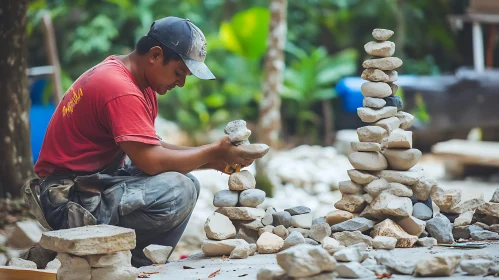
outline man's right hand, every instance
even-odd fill
[[[237,146],[233,145],[230,141],[228,136],[225,136],[217,141],[220,149],[220,158],[225,161],[229,165],[235,165],[237,164],[243,167],[248,166],[256,159],[258,158],[253,155],[245,150]]]

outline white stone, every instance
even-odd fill
[[[366,171],[380,171],[386,169],[388,165],[388,163],[386,159],[381,153],[377,152],[354,152],[347,155],[350,162],[355,169]]]
[[[330,236],[331,234],[331,228],[328,223],[320,223],[312,226],[310,230],[309,235],[312,239],[318,242],[322,243],[323,239]]]
[[[414,119],[414,116],[408,113],[403,111],[399,111],[395,116],[396,117],[400,120],[400,128],[403,129],[407,129],[411,127]]]
[[[91,273],[92,279],[96,279],[117,280],[133,280],[137,279],[138,273],[137,268],[130,266],[110,266],[112,267],[96,268],[92,268]]]
[[[454,220],[454,226],[466,226],[471,224],[474,212],[474,210],[469,210],[471,211],[467,211],[459,215],[459,217]]]
[[[340,244],[347,247],[353,245],[361,243],[363,243],[367,245],[372,246],[372,238],[368,236],[363,234],[359,231],[355,231],[351,232],[346,231],[344,232],[339,232],[333,233],[333,238],[337,240]]]
[[[372,210],[376,213],[388,216],[397,217],[406,217],[412,214],[412,203],[410,198],[404,197],[398,197],[386,192],[382,192],[379,196],[377,196],[371,204]]]
[[[229,257],[231,259],[245,259],[250,255],[251,251],[250,245],[248,244],[249,245],[243,244],[245,245],[240,245],[235,248],[234,249],[231,253]]]
[[[362,192],[362,186],[350,180],[346,181],[340,181],[339,184],[339,189],[341,193],[352,194],[356,194]]]
[[[39,244],[44,248],[60,253],[63,252],[79,256],[101,254],[108,254],[121,251],[131,250],[136,247],[135,231],[132,229],[108,225],[94,225],[54,231],[44,232]]]
[[[388,188],[388,182],[386,179],[380,178],[381,179],[377,179],[371,182],[364,187],[364,190],[374,198],[378,196],[380,193]]]
[[[365,248],[362,251],[361,247],[357,246],[352,246],[340,250],[335,253],[334,253],[333,257],[338,261],[345,262],[361,262],[363,258],[363,253],[365,252]],[[365,246],[365,244],[361,244],[363,245]]]
[[[306,244],[304,236],[300,233],[296,231],[292,231],[284,241],[284,243],[282,249],[283,250],[287,249],[293,246],[300,244]]]
[[[257,280],[272,280],[283,279],[288,276],[286,276],[286,272],[280,267],[276,266],[272,266],[268,267],[267,266],[260,269],[257,274]]]
[[[393,70],[401,66],[402,66],[403,63],[401,59],[396,57],[384,57],[386,58],[381,58],[369,59],[363,62],[362,66],[365,68],[376,68],[382,70]]]
[[[413,185],[412,189],[417,200],[422,201],[426,201],[430,196],[433,187],[438,185],[437,181],[434,179],[428,179],[424,177],[422,177],[419,181],[419,182]]]
[[[417,276],[418,275],[425,277],[432,276],[436,277],[441,276],[451,276],[456,270],[459,265],[461,259],[461,255],[455,254],[441,254],[439,255],[430,255],[426,257],[419,260],[416,264],[414,272]]]
[[[375,126],[379,126],[383,128],[389,133],[399,128],[400,124],[400,120],[396,117],[391,117],[389,118],[383,119],[378,121],[375,123],[374,124]]]
[[[420,171],[413,170],[405,171],[387,170],[383,170],[379,172],[378,171],[377,175],[382,178],[386,179],[389,182],[393,182],[400,183],[402,184],[411,186],[418,183],[421,177],[422,179],[423,175],[424,174]]]
[[[43,232],[40,226],[37,221],[31,220],[27,220],[25,221],[18,221],[15,225],[14,230],[9,239],[9,244],[18,248],[27,248],[40,241]]]
[[[284,240],[280,237],[272,233],[266,232],[264,232],[258,239],[256,243],[257,247],[258,253],[263,254],[276,253],[280,251],[284,244]]]
[[[489,268],[493,266],[494,262],[490,260],[481,259],[478,259],[474,260],[462,260],[460,264],[460,266],[463,272],[465,272],[469,275],[483,275],[487,274]]]
[[[391,250],[395,248],[397,243],[397,239],[395,237],[383,236],[375,236],[372,242],[374,248],[377,249],[384,249]]]
[[[13,258],[8,262],[7,266],[22,268],[35,269],[37,269],[37,264],[32,261],[26,260],[19,258]]]
[[[426,222],[412,216],[409,216],[398,221],[398,223],[408,234],[416,236],[420,236],[423,232],[425,230]]]
[[[335,271],[337,272],[339,277],[344,278],[366,278],[373,277],[376,275],[372,271],[366,268],[359,263],[357,262],[351,262],[347,263],[339,263],[337,266]]]
[[[387,148],[391,148],[408,149],[412,148],[412,131],[405,131],[401,129],[395,129],[395,130],[391,132],[387,139],[386,146]]]
[[[250,189],[254,189],[256,185],[256,181],[253,175],[247,170],[243,170],[240,172],[236,172],[230,175],[228,185],[229,185],[229,189],[235,191],[240,191]]]
[[[215,256],[230,255],[233,249],[240,245],[243,245],[248,244],[245,240],[241,239],[230,239],[219,241],[211,240],[207,239],[202,242],[201,247],[201,248],[203,252],[206,256]]]
[[[383,98],[392,95],[392,91],[390,87],[387,83],[381,82],[364,82],[361,87],[361,91],[364,97],[366,97]],[[395,115],[396,111],[395,113],[392,115]]]
[[[132,254],[128,249],[127,251],[122,251],[111,254],[91,255],[84,257],[88,262],[91,267],[105,267],[117,265],[126,266],[131,266],[131,260]],[[151,246],[161,246],[159,245],[150,245],[144,249],[144,251]],[[165,260],[162,264],[166,262],[166,258]],[[160,247],[166,247],[165,245]],[[169,247],[171,251],[172,247]],[[152,259],[150,260],[155,262]],[[168,257],[169,251],[167,255]],[[148,257],[146,252],[146,256]]]
[[[367,184],[378,178],[379,177],[377,177],[373,175],[368,172],[354,169],[351,169],[347,171],[347,173],[348,175],[353,182],[360,184]]]
[[[365,208],[366,204],[365,200],[361,194],[349,195],[351,194],[342,194],[342,199],[334,204],[334,207],[338,209],[347,211],[353,213],[359,213]]]
[[[394,54],[395,50],[395,45],[393,42],[389,41],[385,41],[381,42],[380,42],[373,41],[369,42],[364,45],[364,49],[369,55],[381,57],[390,57]]]
[[[236,120],[228,123],[224,130],[225,134],[229,135],[229,137],[231,142],[237,142],[246,140],[250,137],[251,133],[251,132],[246,126],[246,122],[243,120]]]
[[[425,247],[432,247],[437,245],[437,240],[435,238],[431,237],[425,237],[423,238],[419,238],[417,242],[418,244],[419,245]]]
[[[292,247],[277,254],[276,256],[277,262],[286,272],[290,277],[303,277],[315,275],[324,272],[334,270],[336,266],[336,261],[327,251],[320,247],[306,244],[301,244]]]
[[[236,229],[230,219],[226,216],[216,212],[214,212],[207,218],[205,223],[204,228],[207,238],[215,240],[222,240],[232,238],[236,235]]]
[[[250,190],[245,190],[240,193],[239,198],[239,203],[244,207],[256,207],[264,202],[266,196],[265,192],[259,189],[248,189]]]
[[[406,232],[398,225],[390,219],[386,219],[376,225],[371,233],[371,235],[375,237],[378,236],[384,236],[393,237],[397,239],[396,247],[401,248],[411,248],[417,241],[419,237],[411,235]]]
[[[362,152],[377,152],[381,151],[381,146],[379,143],[371,142],[351,142],[351,147],[353,151]]]
[[[265,216],[263,217],[261,221],[264,226],[271,225],[272,225],[273,221],[273,217],[272,214],[277,212],[275,208],[273,207],[268,207],[265,212]]]
[[[258,232],[259,236],[265,232],[269,232],[272,233],[274,228],[275,228],[275,227],[271,225],[268,225],[258,230]]]
[[[66,253],[58,253],[57,258],[61,263],[61,265],[57,272],[57,279],[64,280],[91,280],[91,268],[87,260],[81,257],[74,256]],[[106,278],[94,278],[97,279],[108,279]]]
[[[283,239],[286,239],[289,234],[289,231],[282,225],[281,225],[274,227],[274,228],[272,232]]]
[[[151,244],[144,248],[143,251],[146,257],[150,260],[155,264],[165,264],[170,254],[173,249],[171,246],[165,246],[153,244]]]
[[[394,33],[392,30],[376,28],[372,32],[373,37],[377,40],[380,41],[384,41],[389,39]]]
[[[394,116],[397,112],[397,108],[393,106],[387,106],[380,109],[375,109],[363,107],[357,108],[357,113],[360,118],[363,122],[369,123],[373,123],[385,118],[389,118]]]
[[[322,248],[326,250],[331,255],[340,250],[346,247],[342,245],[335,239],[330,237],[325,237],[322,241]]]
[[[257,208],[243,207],[221,207],[216,210],[216,212],[217,212],[228,217],[229,219],[234,220],[246,220],[248,221],[258,219],[262,219],[265,215],[265,210]]]
[[[368,97],[364,97],[363,102],[363,106],[366,107],[372,108],[379,109],[385,106],[386,105],[386,101],[384,99],[380,98]],[[368,70],[370,69],[367,69],[364,71]]]
[[[381,143],[382,139],[389,134],[387,132],[384,128],[377,126],[365,126],[357,129],[357,132],[359,139],[360,142],[370,142]]]
[[[291,219],[291,225],[297,228],[301,228],[310,229],[310,228],[312,224],[313,217],[312,213],[307,213],[309,214],[296,215],[292,216]]]
[[[461,197],[462,191],[459,189],[453,189],[445,190],[445,191],[437,186],[432,189],[431,196],[434,203],[439,207],[442,212],[447,212],[461,201]]]
[[[362,72],[361,77],[362,79],[375,82],[390,82],[390,78],[388,74],[383,71],[378,69],[370,68],[371,69],[366,69]],[[367,106],[365,107],[369,107],[371,106]],[[382,107],[385,105],[381,106]]]
[[[462,201],[458,204],[453,207],[449,210],[449,213],[455,213],[460,214],[468,211],[472,211],[476,209],[481,205],[485,203],[483,193],[481,193],[481,196],[476,198],[471,199],[464,201]]]
[[[55,259],[51,261],[46,265],[45,269],[48,270],[52,271],[57,272],[61,265],[61,263],[59,259],[55,258]]]
[[[374,199],[370,194],[366,193],[362,195],[364,199],[368,204],[372,203],[372,202]]]
[[[388,163],[388,168],[395,170],[406,171],[410,169],[416,165],[419,161],[422,155],[421,151],[413,148],[414,149],[401,150],[403,149],[386,149],[382,151],[383,156],[385,157]]]

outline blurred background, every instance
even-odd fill
[[[499,2],[495,0],[308,0],[301,1],[269,0],[238,1],[234,0],[102,0],[37,0],[33,1],[4,1],[0,6],[7,16],[0,20],[0,35],[15,30],[17,38],[0,49],[15,51],[16,62],[8,63],[10,58],[0,55],[0,88],[3,92],[0,103],[6,109],[1,119],[0,139],[4,139],[0,172],[0,258],[13,257],[38,238],[42,230],[22,242],[9,240],[25,231],[21,225],[29,216],[23,201],[18,199],[20,186],[33,175],[32,164],[36,162],[47,125],[60,97],[83,72],[112,54],[126,54],[133,51],[136,41],[147,32],[153,20],[168,16],[188,18],[204,32],[208,42],[206,63],[218,79],[206,82],[189,76],[184,87],[159,98],[159,117],[156,124],[159,135],[168,142],[181,145],[199,145],[214,141],[223,135],[223,129],[230,120],[245,119],[253,133],[250,142],[263,142],[272,146],[273,152],[260,167],[250,166],[251,172],[265,171],[265,178],[259,178],[257,187],[264,189],[269,197],[263,206],[287,207],[307,204],[318,217],[334,209],[333,204],[339,199],[338,182],[348,179],[346,171],[351,168],[346,156],[350,151],[350,142],[357,140],[356,128],[363,125],[355,111],[362,106],[361,83],[362,62],[370,57],[364,51],[364,44],[373,40],[371,33],[374,28],[385,28],[396,32],[391,39],[396,45],[395,55],[405,62],[399,70],[398,95],[402,97],[406,111],[417,117],[413,126],[414,146],[426,153],[418,167],[424,168],[426,175],[438,179],[442,187],[470,188],[470,195],[491,195],[499,179],[499,114],[499,53],[498,42]],[[202,225],[212,206],[213,193],[227,187],[227,176],[204,171],[197,171],[204,189],[175,257],[198,250]],[[25,67],[19,76],[7,65]],[[20,20],[12,20],[17,13]],[[269,122],[269,116],[278,116]],[[271,55],[273,49],[278,58]]]

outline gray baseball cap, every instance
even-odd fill
[[[184,19],[176,17],[166,17],[153,22],[147,35],[170,49],[179,55],[183,60],[193,75],[201,79],[210,80],[216,79],[204,62],[206,57],[206,40],[204,35],[200,29],[187,19]]]

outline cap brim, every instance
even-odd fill
[[[216,78],[206,65],[204,62],[198,61],[191,59],[185,57],[181,55],[182,58],[184,62],[193,75],[197,77],[198,78],[205,80],[215,80]]]

